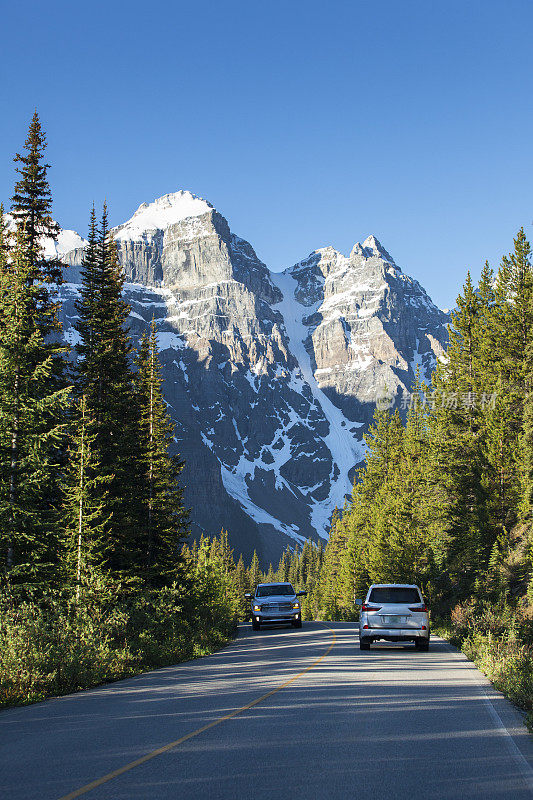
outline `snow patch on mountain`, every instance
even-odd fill
[[[311,517],[312,525],[321,536],[327,535],[330,519],[335,507],[343,508],[345,497],[351,493],[351,484],[348,474],[351,469],[364,458],[365,447],[356,430],[353,434],[346,426],[346,420],[340,409],[333,404],[320,388],[313,372],[310,356],[305,344],[310,332],[302,320],[318,307],[318,303],[311,309],[298,302],[295,296],[298,286],[298,282],[287,269],[283,273],[272,274],[272,280],[282,292],[283,300],[275,307],[281,312],[291,351],[298,362],[302,378],[306,382],[329,424],[329,432],[323,439],[332,456],[332,469],[329,477],[330,483],[329,497],[323,501],[312,500]]]
[[[113,232],[116,239],[123,240],[142,241],[150,231],[164,230],[170,226],[188,218],[200,216],[213,210],[212,204],[186,190],[182,190],[162,196],[150,203],[143,203],[128,221],[114,228]]]
[[[244,478],[250,473],[244,473],[239,470],[232,471],[223,464],[221,464],[221,474],[224,487],[230,496],[237,500],[247,515],[257,523],[262,524],[270,525],[276,530],[281,531],[294,540],[300,546],[305,545],[306,537],[298,535],[296,526],[284,523],[264,509],[256,504],[250,499]]]

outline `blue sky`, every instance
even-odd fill
[[[418,279],[441,307],[451,306],[469,267],[477,278],[485,259],[496,266],[521,224],[533,239],[531,190],[533,152],[532,49],[533,5],[529,0],[498,2],[386,0],[316,2],[312,0],[210,0],[183,2],[40,2],[3,6],[3,45],[1,50],[0,197],[9,200],[14,180],[12,156],[21,147],[35,106],[48,136],[55,216],[62,225],[86,233],[89,207],[107,198],[113,225],[127,219],[140,203],[181,188],[191,189],[214,204],[238,234],[249,240],[269,267],[279,270],[301,259],[317,247],[332,245],[347,254],[354,242],[374,233],[407,273]]]

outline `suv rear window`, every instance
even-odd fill
[[[396,603],[400,604],[421,603],[421,599],[417,589],[405,587],[380,587],[372,589],[368,602],[379,603]]]

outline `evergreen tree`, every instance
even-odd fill
[[[303,585],[306,585],[308,580],[311,576],[313,547],[310,540],[306,540],[302,549],[300,560],[300,566],[299,570],[300,576],[300,580]]]
[[[36,110],[29,127],[28,135],[24,147],[25,153],[15,155],[14,162],[20,165],[16,169],[20,177],[15,186],[12,198],[12,214],[18,229],[24,231],[26,239],[29,280],[60,283],[62,274],[62,263],[56,259],[44,259],[42,245],[42,238],[57,239],[60,229],[51,216],[52,198],[47,175],[50,165],[44,162],[44,152],[46,148],[46,139]]]
[[[533,275],[531,265],[531,248],[522,227],[514,240],[514,249],[509,255],[503,257],[497,281],[497,294],[500,301],[496,308],[495,345],[501,377],[512,392],[514,401],[515,424],[519,427],[524,393],[528,389],[530,378],[525,367],[524,356],[533,338]]]
[[[291,555],[290,565],[289,572],[289,581],[296,589],[300,582],[300,561],[298,551],[294,550]]]
[[[109,481],[109,476],[100,475],[100,466],[95,457],[94,445],[95,439],[95,421],[88,408],[86,397],[82,396],[74,410],[72,417],[68,466],[65,477],[64,500],[62,517],[64,526],[63,549],[61,561],[67,584],[76,585],[76,600],[79,601],[81,589],[90,585],[95,574],[99,573],[105,560],[102,538],[108,521],[104,515],[106,495],[106,485]]]
[[[68,392],[64,376],[64,348],[58,344],[59,325],[52,281],[59,282],[58,264],[43,257],[42,236],[56,236],[57,229],[51,218],[51,197],[47,179],[48,165],[43,164],[43,154],[46,142],[35,113],[25,146],[27,153],[15,156],[20,177],[12,199],[13,214],[17,227],[15,244],[11,243],[3,217],[0,226],[0,515],[3,529],[2,564],[13,580],[42,579],[45,562],[51,567],[57,561],[58,535],[59,476],[63,458],[63,433],[68,403]]]
[[[492,357],[497,366],[495,386],[497,402],[488,419],[489,458],[494,470],[493,478],[498,500],[496,507],[498,529],[512,525],[517,515],[518,497],[523,496],[527,483],[527,455],[523,430],[524,418],[528,416],[525,406],[531,386],[529,354],[533,341],[533,275],[531,265],[531,248],[521,228],[514,240],[514,250],[503,259],[497,277],[493,318]]]
[[[246,618],[249,612],[249,602],[243,595],[252,589],[249,585],[247,572],[242,555],[241,554],[235,568],[233,576],[233,581],[238,602],[238,609],[239,617],[242,619]]]
[[[435,518],[433,549],[437,563],[441,565],[442,573],[437,582],[441,593],[453,593],[462,598],[470,592],[480,566],[487,561],[494,536],[494,528],[490,517],[489,496],[483,477],[490,469],[486,453],[482,445],[484,433],[484,420],[479,398],[486,388],[487,371],[484,364],[486,325],[492,314],[485,297],[481,298],[474,290],[468,274],[463,293],[457,299],[457,311],[452,317],[449,348],[446,361],[439,363],[433,376],[432,388],[435,399],[429,422],[430,433],[427,446],[427,464],[431,479]]]
[[[174,426],[169,418],[161,387],[162,383],[161,370],[157,354],[157,339],[155,322],[153,319],[150,334],[143,335],[136,361],[137,371],[135,378],[136,399],[140,412],[140,434],[137,446],[137,459],[142,465],[137,502],[140,512],[135,534],[137,553],[133,554],[133,544],[130,540],[130,553],[149,582],[159,581],[174,574],[179,562],[179,545],[188,532],[188,513],[184,510],[182,493],[178,481],[183,465],[178,456],[171,456],[169,451],[174,439]],[[222,530],[220,538],[212,541],[217,544],[222,566],[226,573],[234,566],[226,532]]]
[[[345,593],[346,586],[344,579],[346,575],[345,565],[347,560],[348,540],[348,532],[347,523],[349,516],[348,509],[345,505],[344,516],[335,508],[332,520],[328,542],[324,554],[324,558],[320,578],[320,587],[317,593],[317,600],[321,615],[328,619],[337,619],[345,617],[344,608],[353,606],[353,597],[347,600]]]
[[[525,398],[524,411],[523,430],[521,444],[522,470],[522,491],[521,508],[523,516],[531,516],[533,509],[533,391],[530,389]],[[533,374],[533,344],[529,344],[526,354],[526,367],[530,374]]]
[[[91,215],[88,247],[84,257],[81,273],[82,279],[81,299],[76,305],[79,319],[76,326],[80,339],[75,348],[79,356],[75,369],[75,383],[77,396],[86,396],[87,407],[94,418],[94,453],[106,482],[105,517],[109,520],[104,536],[108,568],[118,573],[135,574],[139,552],[139,529],[141,467],[138,455],[140,432],[140,415],[135,393],[132,367],[130,361],[131,343],[127,333],[127,322],[129,307],[122,297],[123,277],[118,261],[116,247],[108,226],[107,208],[104,206],[100,227],[96,228],[94,211]],[[145,551],[144,566],[151,562],[152,551]]]
[[[0,258],[0,307],[2,311],[0,325],[0,518],[2,570],[13,581],[39,581],[49,579],[57,561],[58,540],[57,497],[57,482],[68,401],[69,389],[57,383],[57,361],[62,358],[63,348],[47,335],[51,326],[38,324],[44,288],[32,281],[34,270],[24,230],[18,229],[16,242],[7,259],[4,255]]]
[[[283,553],[280,559],[276,573],[276,580],[280,582],[288,582],[289,580],[290,568],[291,554],[289,549],[286,549]]]
[[[250,588],[250,591],[254,591],[256,587],[261,581],[261,571],[258,557],[255,549],[254,551],[250,566],[248,570],[248,584]]]

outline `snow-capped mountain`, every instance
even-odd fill
[[[166,397],[176,428],[176,447],[187,462],[183,478],[195,528],[211,533],[227,527],[234,549],[249,558],[255,548],[264,563],[277,560],[284,546],[325,535],[334,508],[343,504],[356,465],[365,457],[362,435],[372,415],[377,395],[386,391],[399,396],[411,387],[417,365],[427,374],[446,343],[448,316],[435,307],[419,283],[405,276],[374,236],[355,246],[348,258],[331,248],[320,249],[283,273],[270,273],[250,244],[230,231],[227,221],[207,202],[184,190],[141,205],[130,220],[114,229],[120,260],[127,278],[125,293],[131,307],[130,324],[134,338],[156,317]],[[70,343],[76,342],[74,301],[78,293],[79,273],[85,242],[68,232],[74,247],[60,256],[69,264],[62,289],[64,334]],[[64,231],[55,251],[63,247]]]
[[[70,253],[76,249],[82,249],[86,247],[87,241],[80,236],[76,231],[64,229],[61,229],[56,241],[48,237],[42,238],[41,242],[43,249],[44,257],[48,259],[53,258],[63,258],[65,254]],[[14,220],[11,214],[8,213],[4,215],[4,220],[9,231],[13,232],[17,229]]]

